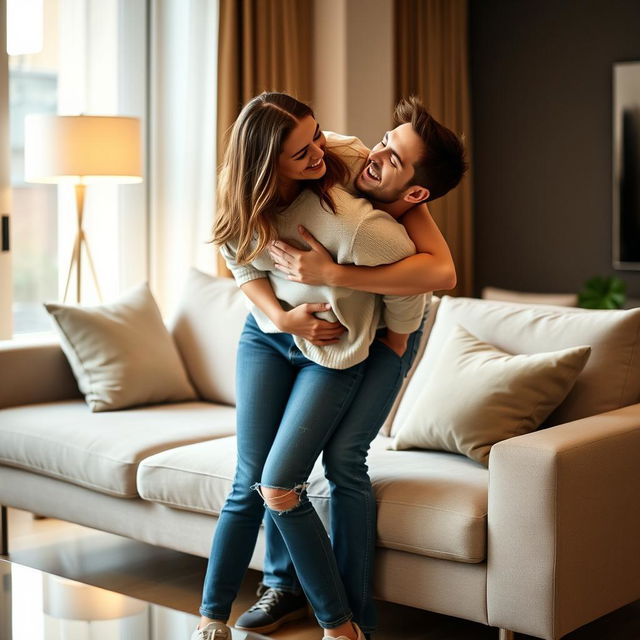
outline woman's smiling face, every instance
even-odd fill
[[[278,177],[285,182],[292,180],[296,181],[320,179],[326,173],[326,166],[323,159],[326,140],[316,120],[310,114],[299,121],[284,142],[282,150],[278,158]]]

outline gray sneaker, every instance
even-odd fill
[[[288,622],[307,617],[307,600],[303,594],[297,595],[261,585],[258,591],[260,599],[237,619],[234,624],[235,628],[245,631],[268,634]]]
[[[211,622],[201,629],[196,629],[189,640],[231,640],[232,636],[231,631],[226,624],[219,622]]]

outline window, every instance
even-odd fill
[[[146,0],[43,0],[44,15],[43,47],[38,53],[9,56],[9,85],[12,189],[13,334],[48,331],[51,326],[41,302],[61,299],[67,276],[76,226],[74,187],[25,183],[23,177],[24,116],[31,113],[106,115],[124,115],[145,118],[146,100]],[[146,201],[144,185],[92,185],[87,188],[84,225],[103,295],[111,299],[125,288],[144,279],[147,274]],[[83,269],[83,304],[99,302],[88,269]],[[26,29],[41,29],[30,14]]]
[[[12,198],[13,318],[15,333],[28,333],[48,330],[49,323],[41,304],[42,301],[56,299],[58,283],[57,200],[56,189],[49,186],[25,183],[23,179],[24,149],[24,116],[28,113],[57,113],[58,75],[58,29],[55,2],[45,1],[45,20],[46,30],[43,49],[37,54],[13,55],[9,56],[9,90]],[[30,26],[36,31],[43,26],[35,24]]]

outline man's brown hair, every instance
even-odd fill
[[[408,181],[407,186],[415,184],[429,189],[430,194],[426,201],[432,201],[444,195],[459,183],[468,167],[465,157],[465,150],[461,139],[452,131],[433,118],[417,97],[412,96],[406,99],[401,99],[395,108],[394,119],[395,127],[409,122],[412,128],[422,139],[424,146],[424,153],[420,160],[414,164],[414,176]]]

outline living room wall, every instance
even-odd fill
[[[611,267],[611,200],[612,64],[617,61],[640,60],[640,3],[636,0],[537,0],[470,0],[470,48],[474,150],[473,158],[475,195],[475,272],[476,294],[486,285],[535,292],[570,292],[579,290],[586,279],[594,275],[617,275],[626,281],[630,297],[640,298],[640,272],[616,271]]]
[[[314,62],[313,105],[316,115],[324,129],[357,136],[368,145],[374,145],[391,124],[394,103],[393,46],[393,5],[387,0],[314,0],[314,29],[313,58]],[[369,46],[375,41],[375,47]]]

